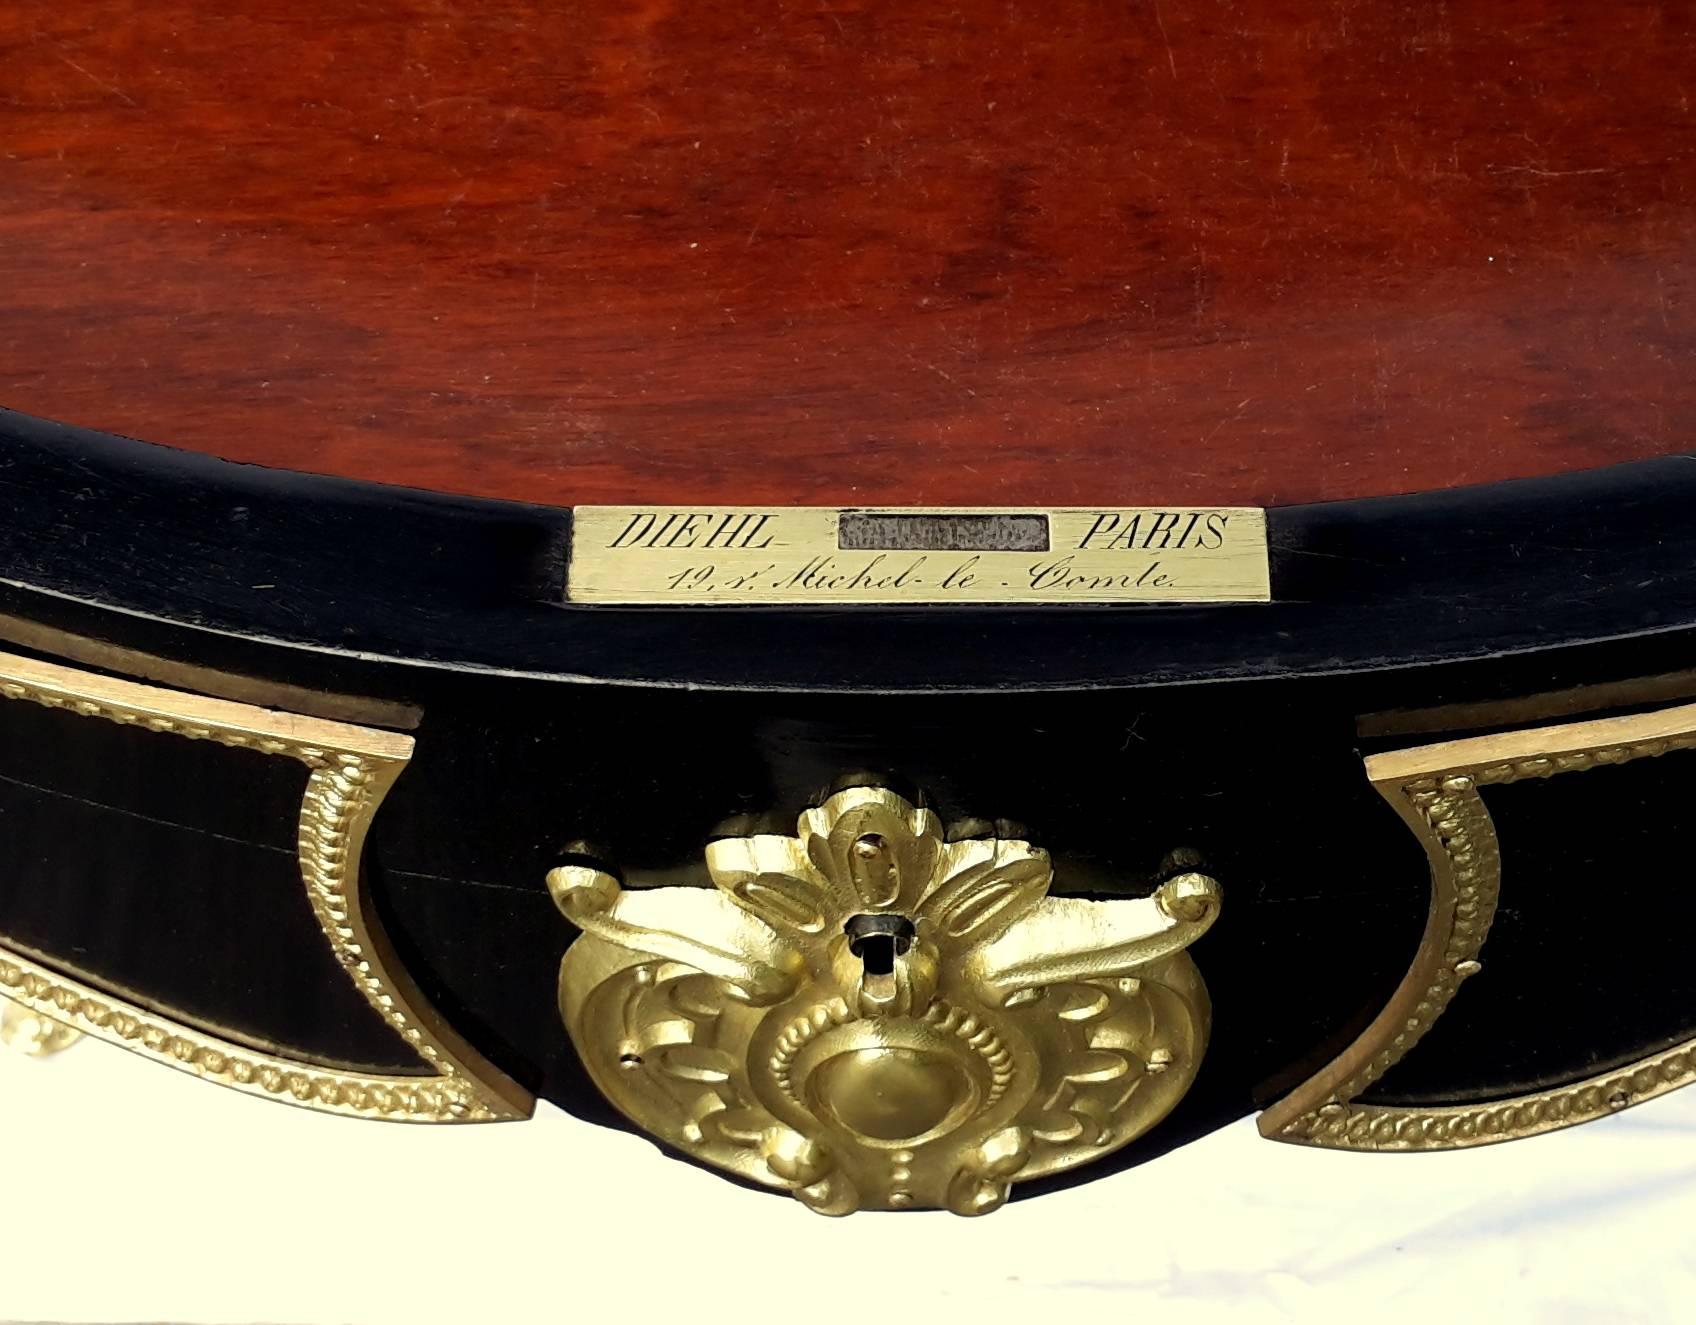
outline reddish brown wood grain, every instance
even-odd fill
[[[0,9],[0,405],[264,464],[544,502],[740,499],[896,503],[1281,502],[1404,491],[1606,463],[1695,445],[1696,33],[1689,4],[1540,0],[1381,3],[1215,0],[583,3],[506,0],[8,0]]]

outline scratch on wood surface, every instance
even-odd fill
[[[1153,11],[1164,45],[1171,73],[1175,80],[1177,75],[1174,55],[1161,10],[1160,0],[1153,0]]]
[[[139,103],[118,87],[102,79],[60,51],[54,51],[55,56],[63,63],[103,90],[118,98],[130,107],[138,107]]]

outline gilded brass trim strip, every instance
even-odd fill
[[[410,730],[416,729],[423,717],[420,708],[398,701],[330,692],[289,683],[243,675],[174,659],[82,635],[0,611],[0,641],[93,668],[206,695],[336,721]]]
[[[67,977],[0,944],[0,992],[18,1004],[90,1036],[133,1051],[152,1060],[246,1093],[279,1099],[328,1112],[413,1121],[460,1121],[489,1116],[462,1078],[353,1073],[337,1069],[307,1066],[274,1055],[264,1054],[182,1026],[130,1002]]]
[[[1414,1047],[1466,978],[1482,969],[1477,959],[1496,907],[1501,865],[1495,830],[1477,787],[1577,772],[1696,747],[1696,703],[1651,712],[1451,741],[1377,755],[1365,761],[1368,777],[1424,843],[1431,868],[1432,898],[1426,929],[1412,966],[1381,1014],[1341,1055],[1261,1115],[1258,1128],[1267,1138],[1352,1150],[1431,1150],[1457,1148],[1528,1136],[1583,1122],[1663,1093],[1696,1078],[1696,1038],[1592,1078],[1498,1101],[1451,1107],[1402,1107],[1359,1104],[1355,1098]]]
[[[1626,681],[1579,685],[1557,691],[1492,700],[1450,703],[1426,708],[1389,710],[1363,716],[1356,722],[1357,735],[1368,740],[1427,736],[1439,732],[1479,731],[1529,723],[1548,724],[1558,719],[1574,719],[1623,709],[1691,702],[1696,693],[1696,668]]]
[[[1351,1115],[1370,1115],[1371,1145],[1344,1145],[1323,1137],[1277,1137],[1339,1148],[1421,1151],[1464,1148],[1524,1138],[1591,1121],[1656,1097],[1696,1080],[1696,1039],[1611,1071],[1573,1083],[1502,1100],[1472,1105],[1412,1109],[1377,1106],[1350,1106]]]
[[[0,938],[0,984],[7,996],[100,1038],[229,1086],[331,1112],[412,1121],[491,1121],[527,1118],[534,1104],[529,1094],[490,1065],[437,1016],[401,968],[366,901],[359,868],[366,836],[379,805],[412,756],[411,737],[129,682],[14,655],[0,654],[0,696],[161,733],[294,758],[310,769],[299,816],[299,860],[307,898],[328,944],[363,996],[410,1045],[435,1075],[360,1074],[262,1054],[220,1037],[191,1029],[57,972]]]

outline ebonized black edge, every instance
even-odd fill
[[[562,602],[570,513],[563,509],[463,498],[244,465],[0,411],[0,583],[106,611],[325,654],[454,670],[614,684],[754,690],[920,692],[1113,688],[1372,672],[1650,637],[1696,629],[1696,457],[1676,456],[1562,476],[1387,498],[1280,508],[1268,512],[1274,599],[1272,604],[1005,608],[615,608]]]

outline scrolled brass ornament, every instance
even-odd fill
[[[1013,1182],[1082,1165],[1140,1136],[1169,1113],[1192,1083],[1206,1045],[1210,1012],[1204,982],[1185,950],[1218,916],[1220,887],[1193,870],[1168,879],[1148,898],[1102,901],[1048,896],[1054,873],[1047,854],[1024,841],[991,838],[946,842],[938,817],[885,788],[853,787],[802,813],[796,837],[765,833],[711,842],[705,859],[716,889],[671,887],[625,891],[605,870],[574,863],[550,871],[548,887],[564,914],[583,931],[561,961],[560,1006],[572,1040],[596,1085],[632,1122],[695,1157],[759,1183],[790,1191],[816,1212],[942,1207],[968,1216],[998,1209]]]
[[[30,1057],[43,1058],[62,1052],[82,1039],[82,1033],[73,1027],[8,998],[0,995],[0,1042],[5,1048]]]

